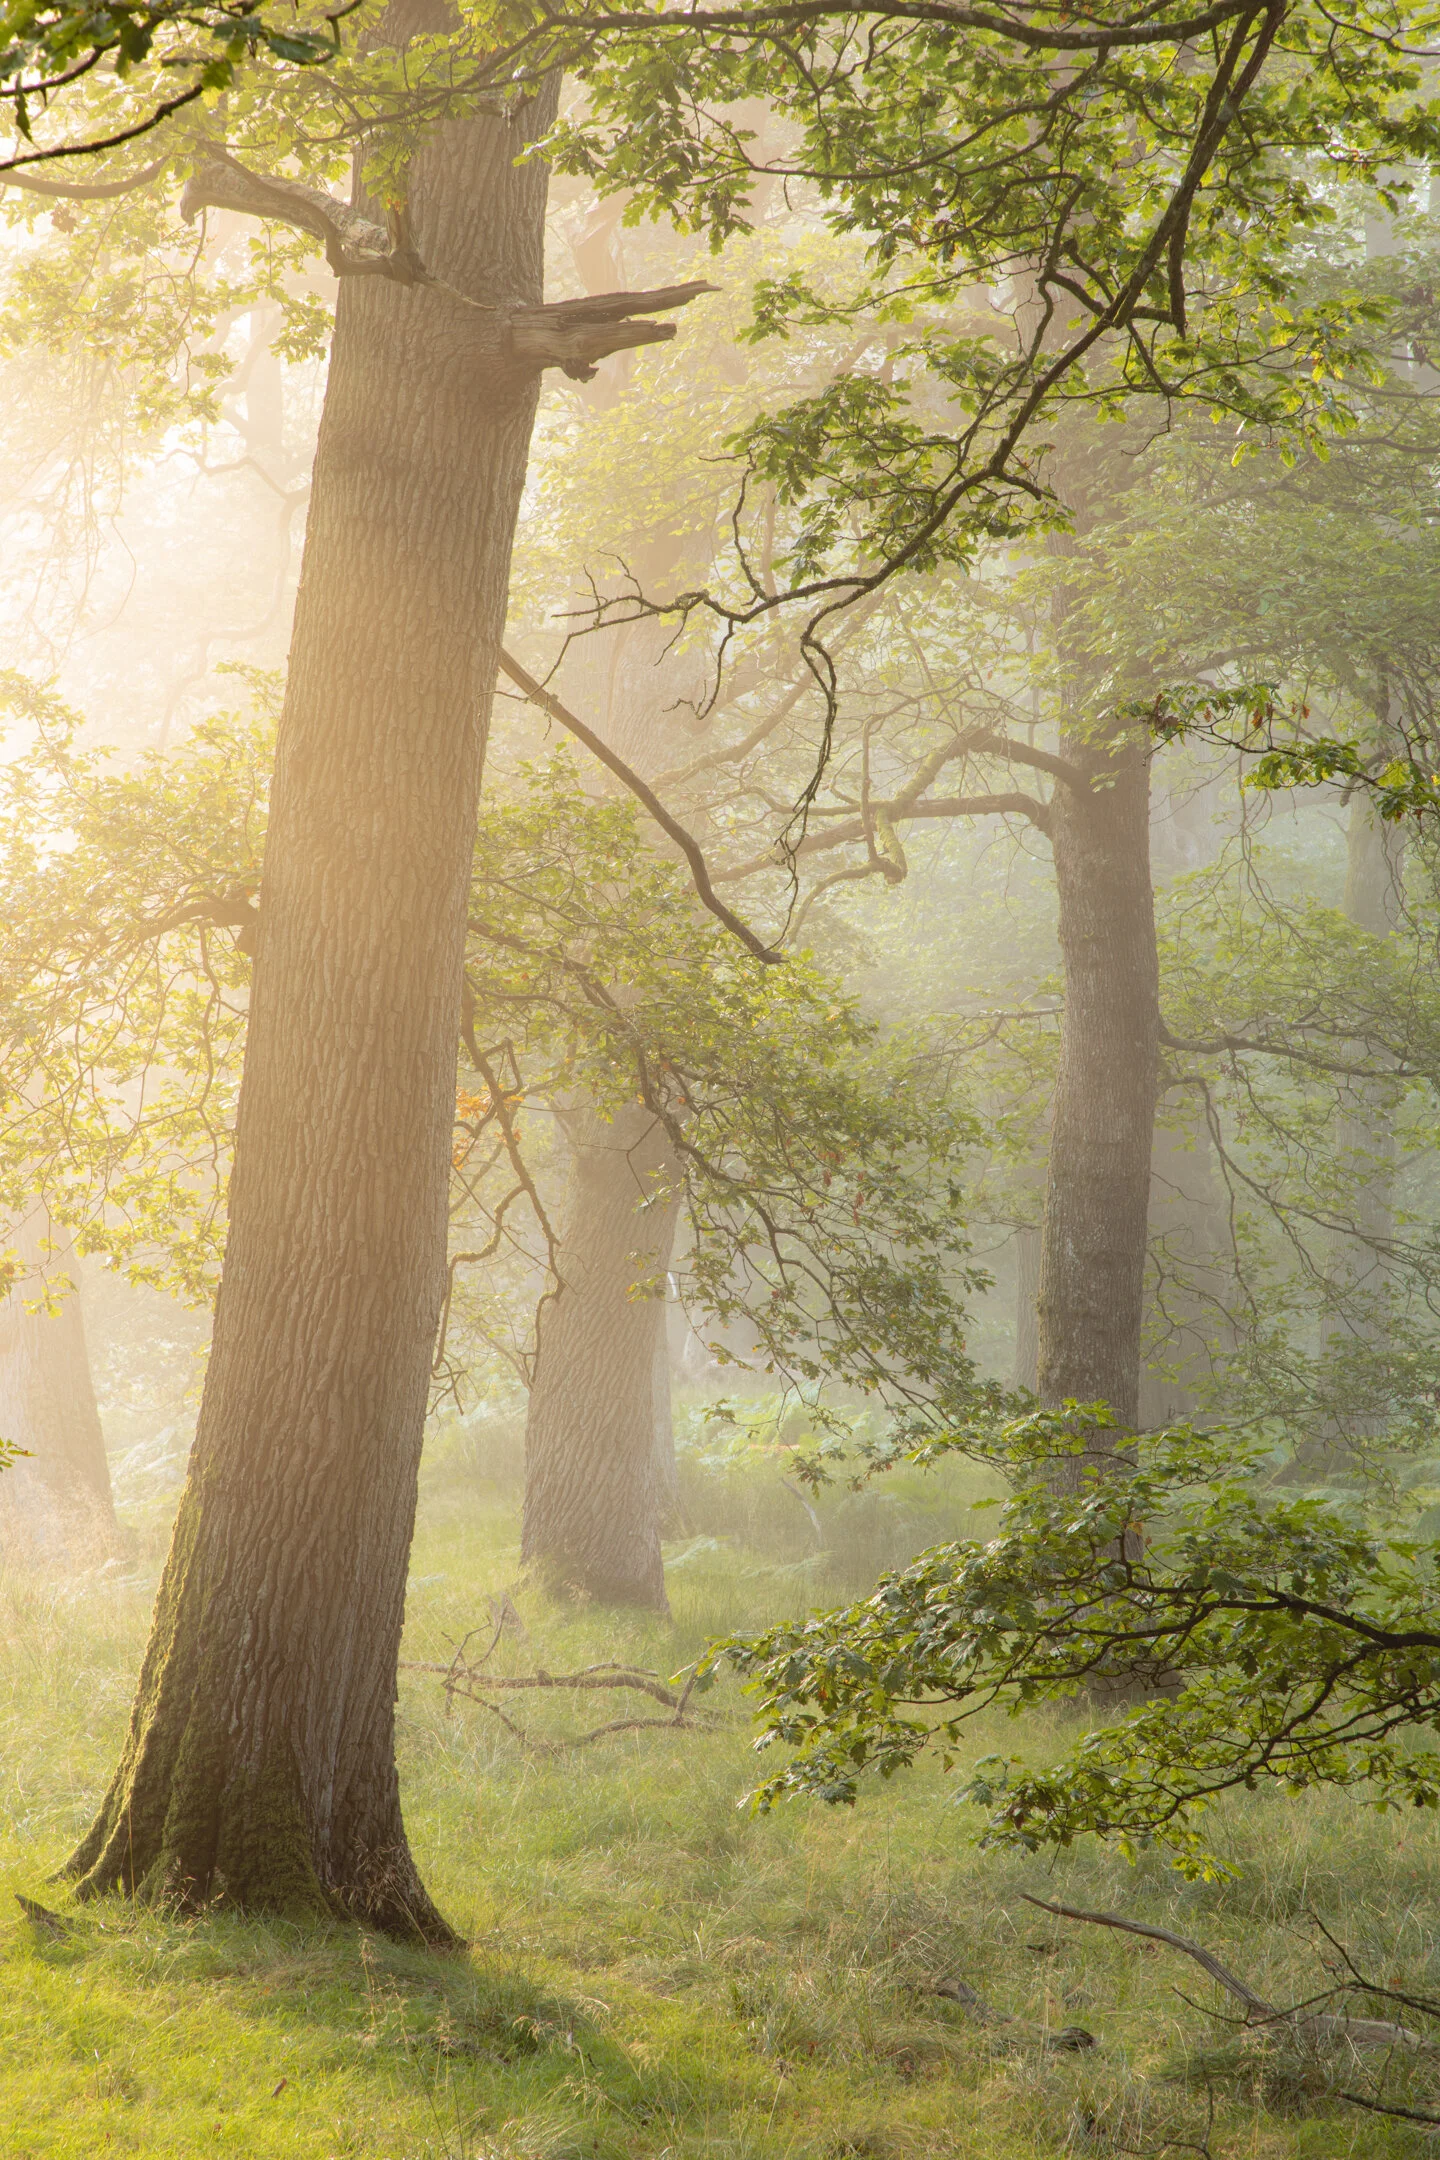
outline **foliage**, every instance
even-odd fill
[[[778,180],[869,251],[865,273],[836,289],[799,270],[770,279],[757,296],[755,338],[843,324],[853,340],[846,362],[828,381],[761,416],[732,440],[748,484],[736,525],[735,596],[721,580],[674,597],[678,610],[709,609],[728,630],[806,601],[813,665],[827,676],[817,625],[900,570],[926,571],[1066,517],[1047,457],[1061,412],[1079,406],[1111,418],[1151,398],[1317,446],[1354,421],[1346,378],[1371,373],[1369,341],[1385,307],[1353,286],[1296,296],[1287,257],[1338,218],[1342,187],[1358,179],[1397,199],[1389,172],[1426,153],[1435,124],[1414,63],[1400,58],[1409,20],[1401,8],[1236,5],[1211,12],[1202,29],[1116,6],[1080,25],[1044,12],[874,7],[618,12],[597,4],[518,29],[506,57],[565,56],[585,78],[588,99],[554,131],[550,154],[603,191],[629,190],[628,218],[662,214],[718,242],[747,223],[756,190]],[[777,502],[792,520],[775,581],[759,573],[760,536]]]
[[[631,800],[589,800],[567,756],[531,774],[528,799],[482,815],[471,900],[470,986],[478,1027],[497,1032],[522,1096],[563,1102],[576,1087],[607,1117],[638,1101],[664,1126],[683,1171],[694,1246],[687,1268],[691,1295],[720,1321],[743,1320],[762,1364],[806,1385],[830,1376],[949,1415],[975,1391],[959,1298],[984,1281],[969,1264],[961,1212],[962,1166],[979,1133],[944,1064],[926,1056],[924,1044],[883,1036],[830,974],[802,953],[766,970],[693,904],[682,869],[654,852]],[[499,1056],[495,1048],[483,1057],[491,1092],[468,1130],[462,1170],[475,1194],[473,1150],[497,1115]],[[503,1135],[489,1138],[488,1172],[507,1158]]]
[[[22,146],[0,156],[0,173],[60,155],[88,154],[148,135],[174,114],[207,95],[230,89],[244,61],[259,52],[287,66],[313,66],[330,58],[338,46],[339,25],[362,1],[339,0],[335,8],[307,16],[292,8],[270,12],[260,0],[109,0],[100,8],[75,0],[6,0],[0,15],[0,99],[9,105]],[[32,121],[58,101],[67,113],[77,101],[73,88],[104,68],[111,75],[127,114],[122,122],[45,149],[36,147]]]
[[[1067,1413],[1040,1413],[1007,1429],[995,1452],[1016,1486],[992,1539],[941,1545],[881,1583],[864,1602],[712,1650],[746,1675],[764,1721],[762,1740],[796,1750],[759,1790],[762,1804],[792,1792],[852,1803],[863,1771],[889,1776],[932,1748],[951,1766],[967,1723],[999,1706],[1014,1713],[1045,1703],[1148,1697],[1076,1743],[1057,1765],[1040,1771],[997,1756],[970,1765],[963,1795],[989,1809],[985,1840],[1035,1850],[1096,1833],[1130,1852],[1154,1842],[1189,1876],[1210,1876],[1220,1864],[1193,1818],[1215,1796],[1271,1779],[1291,1792],[1339,1785],[1379,1808],[1440,1805],[1440,1754],[1419,1736],[1440,1723],[1440,1581],[1436,1548],[1383,1533],[1329,1499],[1268,1488],[1263,1455],[1226,1434],[1179,1428],[1127,1442],[1123,1455],[1085,1456],[1096,1410],[1072,1406]]]
[[[250,967],[233,934],[251,919],[249,898],[258,883],[270,738],[269,684],[257,681],[259,716],[232,715],[201,726],[181,757],[149,753],[129,772],[76,743],[77,720],[52,696],[10,677],[6,695],[32,740],[0,768],[5,842],[0,855],[0,979],[3,983],[3,1078],[0,1082],[0,1206],[18,1216],[42,1187],[51,1193],[56,1217],[74,1227],[81,1250],[106,1252],[143,1280],[162,1281],[196,1300],[208,1294],[223,1244],[223,1192],[237,1093]]]
[[[970,1265],[959,1209],[962,1166],[978,1128],[922,1045],[882,1037],[826,972],[802,956],[768,971],[693,904],[683,869],[653,851],[631,802],[587,798],[568,757],[532,772],[526,798],[487,811],[478,830],[470,908],[466,1053],[482,1087],[459,1086],[452,1204],[461,1229],[484,1225],[486,1258],[513,1241],[516,1201],[547,1227],[524,1112],[583,1091],[606,1117],[640,1101],[666,1126],[681,1164],[695,1237],[688,1277],[696,1300],[723,1321],[744,1318],[762,1362],[809,1386],[829,1375],[952,1420],[976,1395],[958,1298],[984,1280]],[[33,743],[3,768],[11,837],[0,859],[0,1016],[6,1048],[0,1194],[13,1210],[42,1189],[57,1219],[137,1276],[202,1298],[217,1275],[253,941],[263,920],[262,857],[270,718],[213,720],[176,756],[149,755],[130,773],[75,745],[73,715],[16,683]]]

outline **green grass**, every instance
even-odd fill
[[[1188,2153],[1301,2160],[1429,2151],[1420,2133],[1340,2107],[1324,2090],[1335,2068],[1255,2045],[1213,2014],[1227,2005],[1187,1961],[1132,1940],[1057,1923],[1021,1901],[1022,1888],[1157,1920],[1200,1938],[1274,2000],[1295,2000],[1325,1985],[1314,1911],[1380,1976],[1440,1991],[1436,1896],[1440,1835],[1427,1816],[1390,1824],[1345,1801],[1250,1796],[1222,1824],[1232,1882],[1190,1889],[1159,1868],[1089,1851],[1050,1865],[979,1855],[940,1775],[923,1770],[839,1813],[798,1807],[755,1821],[738,1806],[755,1767],[738,1698],[721,1694],[722,1727],[705,1734],[638,1733],[569,1754],[525,1750],[478,1706],[447,1707],[434,1679],[407,1672],[401,1694],[402,1765],[409,1827],[432,1891],[472,1944],[465,1956],[428,1957],[348,1930],[308,1931],[220,1916],[187,1922],[116,1903],[80,1909],[62,1940],[0,1915],[0,2155],[5,2160],[221,2154],[379,2160],[661,2160],[840,2160],[846,2155],[1032,2160],[1059,2154]],[[11,1576],[0,1588],[0,1855],[5,1885],[70,1911],[48,1877],[95,1807],[120,1741],[159,1556],[153,1532],[132,1567],[66,1584]],[[673,1671],[710,1632],[792,1610],[826,1592],[799,1521],[795,1554],[701,1547],[675,1572],[669,1624],[558,1610],[516,1592],[532,1636],[502,1647],[512,1669],[622,1654]],[[507,1500],[442,1468],[429,1478],[412,1576],[409,1657],[439,1659],[516,1575],[516,1518]],[[1014,2023],[983,2028],[931,1990],[942,1976],[961,1976]],[[592,1721],[587,1706],[554,1700],[515,1714],[552,1735]],[[1091,2053],[1057,2053],[1046,2035],[1079,2023],[1099,2040]],[[978,1740],[1044,1747],[1039,1721]],[[1440,2085],[1422,2066],[1386,2089],[1413,2097]],[[1375,2066],[1350,2063],[1339,2082],[1364,2087]]]

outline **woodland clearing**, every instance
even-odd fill
[[[1440,1984],[1434,1889],[1440,1834],[1434,1814],[1379,1818],[1343,1795],[1251,1794],[1221,1810],[1217,1844],[1233,1879],[1187,1886],[1157,1860],[1132,1865],[1092,1846],[1052,1862],[976,1851],[973,1813],[948,1804],[946,1779],[928,1762],[843,1810],[796,1802],[757,1820],[740,1803],[757,1774],[743,1702],[730,1682],[705,1699],[724,1719],[714,1731],[617,1735],[579,1752],[528,1752],[478,1706],[446,1703],[431,1674],[401,1672],[401,1774],[410,1836],[469,1949],[435,1956],[369,1934],[218,1915],[185,1918],[107,1898],[78,1908],[48,1879],[89,1817],[122,1734],[163,1548],[165,1496],[150,1497],[130,1559],[64,1583],[12,1572],[2,1595],[3,1880],[64,1920],[60,1934],[11,1907],[0,1926],[0,2116],[6,2160],[89,2160],[96,2154],[379,2160],[657,2160],[663,2154],[756,2160],[1204,2152],[1219,2160],[1324,2160],[1429,2150],[1422,2131],[1345,2106],[1326,2087],[1374,2084],[1375,2061],[1321,2059],[1239,2030],[1227,1997],[1166,1948],[1051,1919],[1022,1893],[1128,1914],[1199,1940],[1273,2002],[1297,2002],[1332,1984],[1335,1960],[1317,1918],[1379,1979],[1425,1995]],[[517,1591],[527,1639],[506,1632],[495,1658],[511,1670],[568,1670],[616,1655],[673,1674],[714,1634],[794,1612],[872,1581],[876,1565],[936,1534],[926,1512],[963,1520],[975,1472],[909,1482],[886,1502],[820,1497],[830,1554],[816,1556],[806,1520],[776,1524],[773,1465],[690,1493],[692,1515],[713,1528],[668,1548],[672,1618],[567,1609]],[[442,1435],[425,1470],[404,1656],[440,1662],[518,1573],[518,1494]],[[524,1710],[526,1727],[560,1736],[596,1721],[560,1700]],[[1017,1731],[1027,1750],[1057,1739],[1049,1713],[1031,1712]],[[999,1719],[974,1746],[1016,1745],[1017,1728]],[[1079,2026],[1095,2048],[1055,2045]]]

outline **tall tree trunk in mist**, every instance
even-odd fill
[[[1049,808],[1066,987],[1055,1094],[1040,1259],[1038,1389],[1043,1404],[1106,1402],[1126,1430],[1137,1424],[1151,1158],[1158,1076],[1158,970],[1149,848],[1149,763],[1147,745],[1132,734],[1096,743],[1071,733],[1060,748],[1079,781],[1058,781]]]
[[[1014,1231],[1015,1260],[1015,1342],[1012,1372],[1012,1386],[1034,1393],[1038,1385],[1039,1357],[1038,1303],[1042,1233],[1038,1227],[1023,1225]]]
[[[342,281],[278,749],[222,1287],[195,1445],[121,1763],[98,1819],[69,1865],[87,1893],[118,1887],[272,1911],[344,1911],[390,1931],[450,1939],[414,1867],[402,1823],[394,1754],[395,1679],[429,1370],[442,1292],[465,913],[484,740],[539,374],[498,343],[491,316],[438,289],[375,278]],[[410,170],[410,211],[416,244],[432,273],[460,291],[503,304],[541,298],[545,170],[513,161],[554,113],[554,83],[514,117],[450,121],[425,140]]]
[[[1341,1316],[1342,1329],[1375,1344],[1384,1336],[1384,1308],[1389,1272],[1384,1250],[1394,1233],[1394,1086],[1379,1077],[1352,1083],[1350,1107],[1339,1123],[1339,1153],[1364,1165],[1351,1205],[1357,1240],[1344,1240],[1334,1262],[1338,1293],[1352,1304]],[[1347,862],[1344,909],[1353,924],[1379,939],[1390,935],[1399,920],[1404,870],[1404,830],[1377,817],[1366,798],[1357,793],[1350,805],[1347,828]]]
[[[1225,1212],[1218,1189],[1209,1130],[1201,1116],[1192,1123],[1157,1122],[1153,1140],[1148,1235],[1153,1287],[1150,1316],[1154,1342],[1140,1375],[1139,1424],[1145,1431],[1194,1417],[1199,1390],[1211,1372],[1215,1349],[1233,1347],[1233,1325],[1225,1316],[1226,1279],[1219,1261],[1225,1235]]]
[[[670,1401],[671,1375],[663,1293],[635,1299],[636,1280],[663,1288],[678,1223],[683,1172],[663,1128],[644,1109],[627,1110],[609,1125],[591,1109],[573,1112],[564,1122],[573,1153],[559,1235],[558,1290],[542,1305],[537,1361],[528,1410],[523,1555],[548,1578],[594,1599],[665,1609],[660,1547],[663,1522],[679,1502]],[[667,626],[636,624],[622,628],[607,663],[591,669],[580,696],[610,746],[643,773],[656,770],[666,727],[659,707],[672,679],[660,672],[668,641]],[[670,1197],[639,1208],[658,1189]]]
[[[72,1560],[93,1555],[114,1543],[116,1527],[108,1465],[88,1354],[73,1245],[66,1234],[52,1226],[45,1208],[37,1206],[4,1242],[15,1251],[25,1271],[17,1287],[0,1304],[0,1435],[28,1453],[0,1478],[0,1548],[21,1557]],[[59,1277],[68,1282],[55,1311],[27,1309],[43,1303],[47,1279],[60,1290]]]
[[[571,1173],[560,1234],[560,1288],[542,1309],[528,1420],[522,1557],[556,1586],[604,1601],[666,1609],[660,1540],[664,1469],[657,1446],[656,1374],[663,1358],[668,1411],[668,1354],[663,1290],[681,1199],[670,1137],[648,1108],[631,1104],[607,1123],[591,1108],[573,1119]]]

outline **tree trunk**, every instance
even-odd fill
[[[25,1271],[15,1290],[0,1303],[0,1435],[28,1453],[0,1478],[0,1544],[25,1557],[72,1559],[87,1556],[114,1544],[116,1527],[108,1465],[88,1356],[73,1244],[39,1206],[19,1225],[12,1242]],[[48,1282],[61,1297],[55,1311],[28,1310],[44,1299]]]
[[[1153,1141],[1148,1232],[1151,1281],[1149,1326],[1150,1348],[1140,1376],[1139,1426],[1148,1431],[1195,1417],[1201,1390],[1211,1375],[1216,1349],[1234,1340],[1224,1316],[1226,1283],[1218,1261],[1224,1235],[1224,1210],[1218,1199],[1209,1130],[1201,1116],[1194,1124],[1157,1123]]]
[[[573,1111],[566,1123],[574,1152],[560,1235],[560,1298],[541,1307],[542,1338],[529,1404],[523,1553],[553,1582],[602,1600],[666,1609],[660,1548],[663,1521],[679,1510],[663,1285],[678,1222],[683,1172],[658,1125],[644,1109],[627,1110],[610,1125],[591,1108]],[[670,638],[667,625],[627,624],[617,633],[606,664],[588,647],[578,658],[590,660],[580,693],[609,745],[643,773],[655,770],[673,733],[661,707],[669,679],[660,672]],[[671,1195],[637,1213],[637,1205],[659,1185]],[[635,1300],[636,1281],[657,1283],[658,1295]],[[602,771],[595,780],[597,792],[612,792]]]
[[[1021,1226],[1014,1231],[1015,1265],[1015,1342],[1012,1377],[1013,1387],[1035,1393],[1038,1382],[1039,1350],[1038,1302],[1042,1232],[1037,1227]]]
[[[575,1119],[572,1170],[561,1234],[561,1288],[543,1310],[527,1428],[523,1554],[555,1587],[607,1602],[667,1610],[661,1558],[655,1387],[657,1361],[665,1355],[664,1272],[670,1258],[681,1198],[670,1143],[662,1125],[643,1106],[629,1106],[608,1125],[592,1110]]]
[[[1106,1402],[1124,1431],[1137,1423],[1149,1190],[1158,1065],[1158,971],[1149,852],[1148,759],[1145,745],[1132,736],[1095,744],[1074,734],[1062,742],[1062,753],[1086,784],[1059,782],[1050,810],[1065,977],[1065,999],[1043,1223],[1039,1295],[1039,1393],[1043,1404]]]
[[[661,1531],[683,1529],[684,1516],[675,1443],[668,1313],[663,1295],[652,1363],[652,1451],[655,1495]]]
[[[1356,1235],[1338,1242],[1331,1269],[1337,1310],[1321,1315],[1322,1338],[1338,1323],[1339,1332],[1377,1347],[1384,1342],[1390,1277],[1387,1248],[1394,1235],[1394,1187],[1396,1168],[1394,1121],[1398,1090],[1377,1073],[1376,1079],[1349,1083],[1350,1101],[1338,1124],[1338,1159],[1358,1173],[1349,1209]],[[1404,868],[1403,829],[1378,819],[1367,800],[1357,794],[1349,810],[1344,908],[1351,921],[1377,939],[1391,935],[1399,919]],[[1331,1439],[1342,1437],[1337,1426]]]
[[[396,1667],[430,1362],[443,1286],[463,939],[483,747],[539,373],[498,341],[494,316],[437,287],[355,277],[341,284],[275,777],[222,1289],[198,1431],[122,1760],[98,1819],[69,1865],[86,1893],[115,1887],[276,1912],[345,1911],[390,1931],[451,1939],[420,1881],[403,1829],[393,1746]],[[411,167],[410,213],[416,245],[436,278],[483,301],[535,303],[541,298],[545,171],[513,160],[554,113],[555,85],[515,116],[448,122],[425,140]]]

